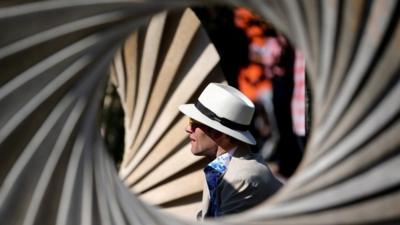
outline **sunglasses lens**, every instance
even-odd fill
[[[189,118],[189,124],[192,126],[197,126],[201,124],[202,123],[200,123],[197,121],[191,118]]]

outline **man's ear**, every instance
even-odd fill
[[[215,130],[213,130],[212,135],[214,140],[218,140],[222,139],[225,135],[225,134],[219,131]]]
[[[213,140],[218,142],[219,141],[224,137],[225,137],[225,134],[221,132],[211,128],[210,128],[205,131],[208,136],[213,139]]]

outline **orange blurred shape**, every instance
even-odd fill
[[[250,38],[258,37],[262,37],[264,34],[263,28],[260,26],[254,25],[249,26],[246,30],[246,35]]]
[[[237,27],[245,30],[249,22],[250,21],[255,18],[251,11],[247,9],[242,7],[239,7],[234,10],[234,22]]]
[[[259,64],[255,63],[251,63],[246,67],[241,69],[239,73],[238,80],[238,84],[239,88],[249,99],[253,101],[257,101],[259,94],[263,91],[269,91],[273,88],[272,87],[271,81],[267,79],[265,75],[263,73],[263,66]]]

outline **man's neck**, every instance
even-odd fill
[[[231,146],[227,146],[224,148],[220,146],[218,147],[216,157],[218,157],[236,148],[238,146],[234,145],[229,145]]]

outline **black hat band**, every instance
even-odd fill
[[[201,103],[198,100],[194,105],[200,112],[212,120],[216,121],[225,126],[232,129],[241,131],[245,131],[249,130],[249,126],[247,125],[240,124],[218,116],[213,112],[206,107]]]

